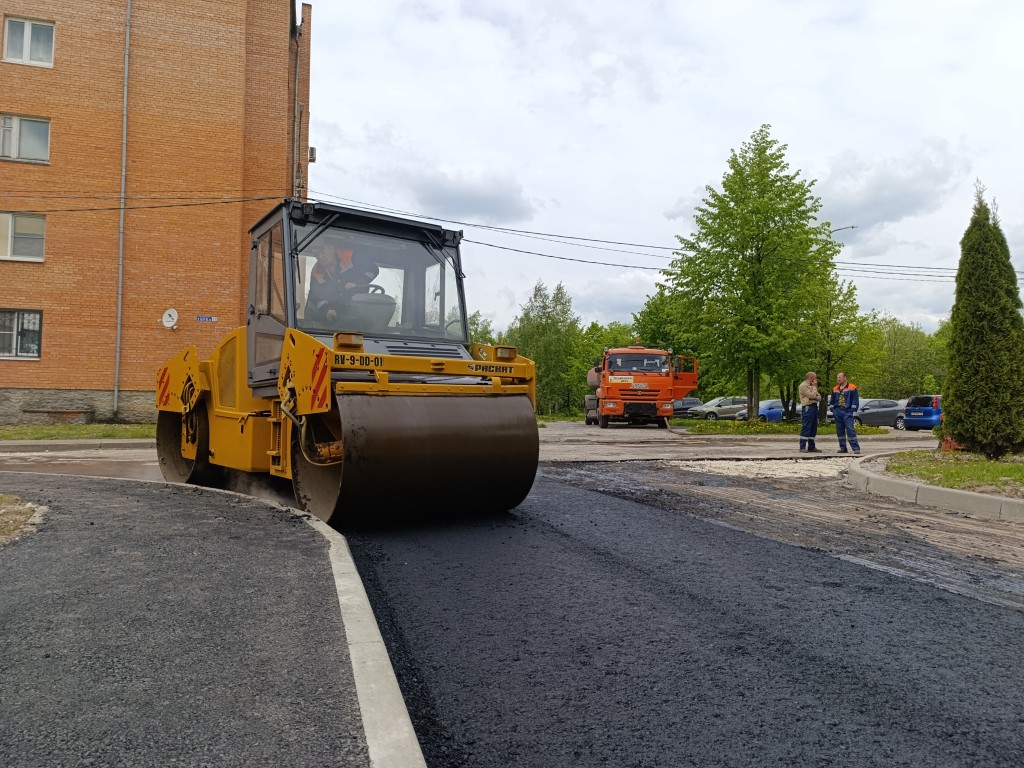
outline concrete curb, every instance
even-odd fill
[[[140,439],[90,439],[68,440],[0,440],[0,453],[32,453],[63,452],[80,450],[113,449],[155,449],[156,443],[154,438],[144,438]]]
[[[890,452],[863,457],[852,462],[849,472],[850,483],[856,488],[873,494],[895,498],[917,504],[945,509],[988,519],[1020,523],[1024,522],[1024,500],[1008,498],[954,489],[943,488],[913,481],[879,475],[865,468],[864,462],[894,454]]]
[[[426,768],[425,760],[385,645],[346,539],[319,519],[309,516],[306,521],[330,542],[330,559],[343,620],[368,750],[372,768]]]

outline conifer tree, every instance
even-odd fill
[[[961,254],[956,280],[955,299],[950,318],[949,339],[949,371],[943,403],[946,434],[970,451],[985,454],[990,460],[1024,449],[1024,319],[1021,314],[1022,303],[1007,241],[996,216],[983,197],[984,188],[977,184],[972,218],[961,240]]]

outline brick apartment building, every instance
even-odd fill
[[[4,0],[0,102],[0,423],[25,423],[71,418],[79,412],[97,420],[154,421],[155,372],[162,362],[192,343],[205,356],[229,330],[244,324],[249,252],[248,229],[281,198],[304,194],[307,175],[311,6],[284,0]]]

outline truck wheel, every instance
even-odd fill
[[[600,415],[598,418],[598,424],[600,428],[604,429],[608,428],[609,420],[608,416],[604,415]]]
[[[659,429],[667,429],[669,426],[668,418],[664,417],[657,420],[657,425]]]

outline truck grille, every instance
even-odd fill
[[[621,396],[623,400],[630,401],[654,401],[658,400],[662,393],[657,390],[634,390],[630,389],[623,392]]]

